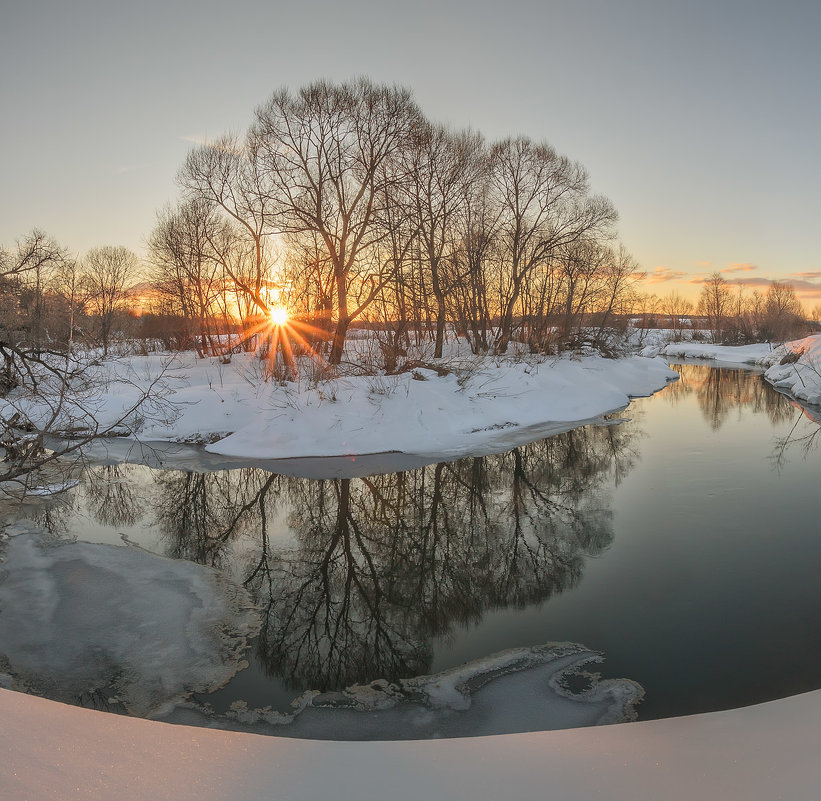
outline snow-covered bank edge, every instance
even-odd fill
[[[642,352],[645,356],[664,356],[670,359],[678,358],[707,360],[720,365],[757,368],[764,369],[764,378],[777,389],[789,394],[801,402],[813,405],[821,405],[821,333],[801,339],[789,342],[774,347],[767,343],[743,346],[727,346],[688,342],[670,343],[645,347]]]
[[[244,801],[272,798],[290,801],[338,799],[414,801],[421,798],[481,801],[494,798],[582,800],[605,798],[615,801],[692,801],[696,799],[810,799],[816,797],[821,775],[816,745],[821,737],[821,691],[730,711],[688,717],[591,728],[449,740],[346,743],[287,739],[176,726],[94,712],[0,689],[0,753],[0,798],[42,801],[80,797],[105,801],[234,799]]]
[[[104,389],[87,410],[102,428],[117,421],[135,400],[143,384],[155,381],[158,371],[165,370],[166,393],[162,406],[147,406],[130,422],[132,438],[142,443],[163,442],[205,444],[205,450],[214,457],[259,461],[313,457],[337,457],[395,452],[421,457],[451,457],[497,451],[594,421],[603,415],[624,408],[633,397],[651,395],[677,377],[663,360],[634,356],[611,360],[594,355],[547,360],[482,358],[453,365],[450,372],[425,369],[389,376],[349,376],[326,381],[283,384],[261,381],[258,362],[251,355],[236,357],[229,366],[182,353],[172,371],[158,354],[149,354],[115,366],[129,381],[102,376]],[[7,417],[13,412],[38,423],[54,414],[46,402],[36,398],[11,398],[0,411]]]

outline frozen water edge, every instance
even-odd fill
[[[292,715],[237,703],[232,712],[218,718],[185,698],[217,689],[246,665],[242,658],[249,637],[258,631],[258,618],[246,592],[210,569],[189,562],[165,559],[137,548],[51,540],[24,520],[7,528],[8,539],[0,554],[0,687],[23,690],[69,702],[94,695],[107,707],[167,721],[313,739],[411,739],[471,736],[583,726],[632,720],[644,690],[628,679],[603,680],[583,669],[592,662],[601,661],[601,655],[577,644],[563,643],[510,650],[434,675],[407,679],[394,684],[382,680],[332,693],[307,692],[295,700]],[[580,680],[585,689],[573,693],[569,683]]]
[[[427,465],[469,456],[483,456],[501,452],[587,425],[610,425],[614,423],[608,416],[624,410],[626,406],[622,405],[600,415],[567,422],[548,422],[525,426],[511,425],[480,442],[469,442],[460,447],[451,447],[428,453],[409,453],[401,451],[388,451],[352,454],[348,456],[308,456],[274,459],[254,459],[243,457],[225,456],[207,451],[204,447],[185,443],[136,441],[129,438],[111,438],[96,440],[82,450],[88,465],[142,464],[159,469],[178,469],[201,473],[251,467],[259,468],[282,475],[313,479],[356,478],[416,469]]]
[[[227,581],[217,571],[189,562],[163,558],[134,547],[120,547],[79,542],[57,542],[22,528],[3,545],[0,566],[0,669],[12,675],[15,687],[69,702],[89,694],[102,694],[107,703],[141,717],[159,716],[190,693],[215,690],[242,668],[248,637],[258,632],[258,617],[246,592]]]
[[[242,703],[235,704],[233,711],[215,718],[192,704],[182,705],[164,720],[171,722],[310,739],[359,740],[400,740],[469,737],[531,731],[539,731],[624,722],[636,719],[635,706],[645,694],[639,683],[626,679],[600,680],[597,674],[584,671],[586,665],[603,660],[601,655],[575,643],[552,643],[540,646],[507,650],[434,675],[416,677],[391,684],[383,680],[347,688],[341,692],[307,692],[295,700],[292,715],[266,709],[249,709]],[[576,677],[588,686],[577,692],[570,691],[569,684]]]

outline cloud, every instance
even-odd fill
[[[646,274],[644,280],[649,284],[665,283],[671,281],[680,280],[688,275],[686,272],[673,270],[665,266],[659,265],[651,272]]]
[[[191,143],[200,146],[205,145],[208,141],[208,137],[203,135],[195,134],[191,134],[189,135],[183,135],[179,137],[182,141]]]
[[[694,264],[696,267],[703,268],[708,268],[712,266],[712,262],[708,261],[695,261]]]
[[[805,271],[803,272],[798,272],[790,274],[789,278],[808,279],[808,280],[817,279],[821,279],[821,271]]]
[[[210,138],[206,135],[191,134],[178,137],[181,140],[193,144],[199,147],[206,147],[234,155],[240,155],[242,149],[231,134],[227,134],[216,138]]]
[[[733,285],[740,286],[753,290],[759,290],[765,293],[774,282],[789,284],[794,290],[798,299],[804,302],[821,299],[821,284],[808,280],[795,280],[791,279],[785,280],[782,278],[774,279],[755,277],[741,277],[743,278],[728,279],[728,283]]]
[[[719,271],[723,273],[729,273],[753,271],[757,269],[756,265],[745,263],[732,263]]]

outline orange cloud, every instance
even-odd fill
[[[742,278],[728,279],[729,284],[740,286],[751,289],[756,289],[766,292],[772,283],[776,282],[789,284],[795,292],[798,299],[804,302],[821,299],[821,283],[816,283],[810,280],[793,280],[773,279],[754,277],[746,277]]]
[[[686,272],[673,270],[665,266],[659,265],[651,272],[646,275],[644,280],[649,284],[657,284],[675,280],[679,280],[689,275]]]
[[[697,261],[693,263],[696,267],[703,268],[708,268],[712,266],[712,262],[708,261]]]
[[[745,272],[752,271],[757,269],[755,265],[747,263],[731,263],[726,267],[719,271],[725,273]]]

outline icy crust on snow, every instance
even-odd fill
[[[137,548],[75,542],[57,542],[18,523],[0,548],[0,671],[12,675],[16,688],[71,702],[90,694],[102,694],[106,702],[142,717],[159,716],[193,691],[212,691],[229,680],[242,667],[247,638],[259,630],[258,618],[245,591],[229,583],[214,570],[193,563],[162,558]]]
[[[624,722],[636,719],[635,706],[645,694],[639,683],[626,679],[601,680],[597,674],[583,670],[589,663],[602,661],[602,655],[575,643],[551,643],[545,645],[504,651],[437,674],[406,679],[394,684],[380,679],[367,685],[356,685],[339,692],[307,692],[295,700],[292,715],[265,708],[249,709],[243,702],[235,703],[232,711],[216,718],[207,717],[191,705],[179,709],[166,719],[172,722],[208,724],[230,729],[300,738],[346,740],[399,740],[461,737],[548,730]],[[587,687],[572,691],[570,683],[576,680]]]
[[[777,362],[766,371],[765,378],[777,388],[786,391],[799,400],[814,405],[821,405],[821,335],[816,335],[788,343],[779,349]]]

